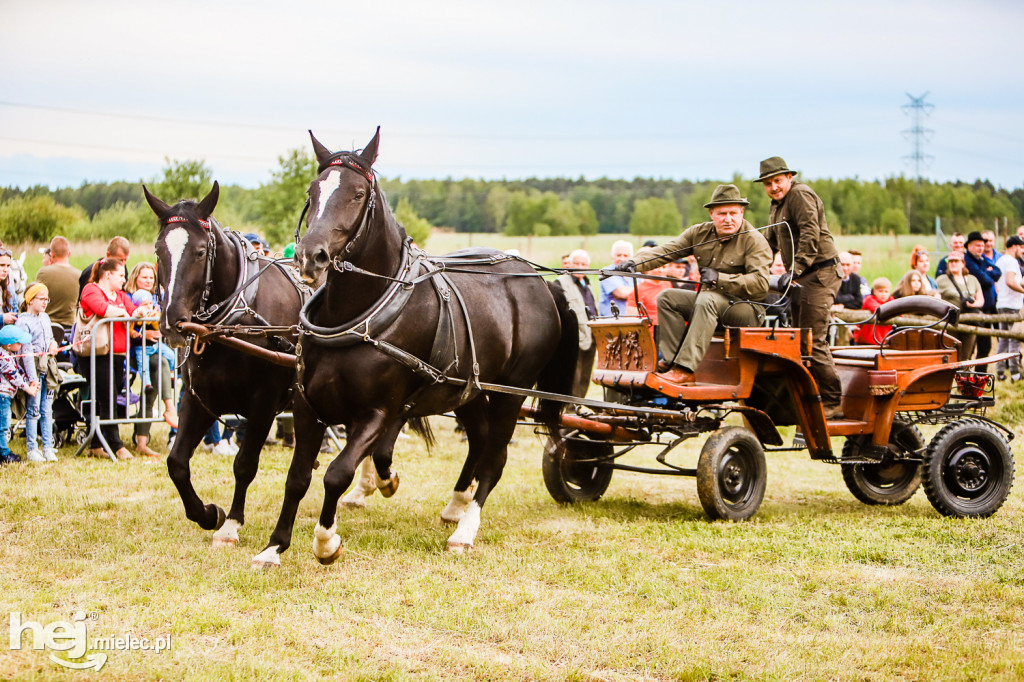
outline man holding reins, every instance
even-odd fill
[[[794,302],[796,326],[810,329],[812,334],[812,350],[810,370],[819,388],[826,419],[841,419],[841,382],[836,372],[827,337],[830,312],[844,275],[839,262],[838,253],[827,225],[822,201],[808,185],[793,180],[796,173],[788,168],[782,157],[772,157],[760,162],[760,175],[754,182],[762,182],[771,201],[769,227],[767,235],[772,251],[781,251],[783,264],[791,268],[792,279],[802,287],[799,300]]]
[[[694,255],[700,268],[701,287],[697,292],[680,289],[667,289],[659,294],[657,300],[660,322],[658,347],[661,358],[656,378],[668,387],[678,388],[695,383],[694,373],[704,356],[719,321],[730,326],[752,327],[762,325],[761,308],[748,302],[763,300],[768,292],[768,272],[773,257],[768,242],[743,216],[748,202],[734,185],[718,185],[707,205],[711,220],[688,228],[678,237],[659,246],[638,251],[635,260],[627,260],[615,266],[616,270],[629,272],[648,271],[679,258]]]

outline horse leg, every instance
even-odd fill
[[[169,453],[167,461],[168,473],[178,492],[183,504],[187,518],[206,530],[215,530],[221,527],[226,517],[224,511],[215,504],[204,504],[191,483],[190,461],[196,448],[214,421],[214,417],[200,405],[190,392],[185,391],[182,398],[179,421],[179,430]]]
[[[293,457],[286,480],[285,494],[280,515],[276,526],[265,549],[255,556],[252,561],[253,568],[272,568],[280,566],[280,554],[289,547],[298,506],[308,490],[311,480],[313,467],[319,453],[326,427],[316,416],[306,402],[302,393],[297,391],[294,399],[293,412],[296,443]]]
[[[468,446],[467,457],[454,488],[451,499],[440,515],[443,523],[456,523],[460,521],[473,498],[477,487],[476,470],[480,456],[486,446],[488,434],[487,410],[489,395],[483,394],[455,411],[466,433]]]
[[[389,417],[381,411],[374,411],[369,419],[354,423],[350,429],[345,448],[329,465],[324,476],[324,501],[319,521],[314,531],[313,551],[320,564],[327,565],[332,563],[340,556],[342,549],[341,537],[336,533],[336,518],[337,506],[342,493],[346,490],[352,481],[358,463],[381,442],[387,443],[389,439],[397,438],[397,433],[401,426],[401,420],[392,420],[392,424],[388,423]]]
[[[372,458],[368,457],[363,460],[360,470],[360,474],[353,487],[341,500],[342,505],[349,508],[364,508],[366,504],[365,499],[377,490],[375,467]]]
[[[235,546],[238,541],[238,529],[245,523],[244,512],[247,490],[256,475],[263,446],[275,415],[272,409],[267,408],[271,401],[256,401],[260,406],[259,411],[250,411],[246,435],[234,460],[233,467],[235,479],[235,488],[231,506],[225,522],[214,535],[212,541],[212,547]]]
[[[488,397],[486,445],[486,456],[481,456],[476,468],[478,484],[472,500],[468,505],[455,531],[447,540],[447,551],[461,553],[472,548],[480,525],[482,508],[489,494],[499,481],[507,459],[507,448],[516,427],[519,409],[523,401],[521,397],[493,394]],[[470,434],[470,425],[466,423],[467,434]]]
[[[401,431],[406,424],[405,420],[398,420],[393,426],[391,432],[384,435],[372,456],[372,462],[374,466],[374,482],[384,498],[390,498],[396,493],[400,482],[400,478],[398,472],[392,469],[394,446]]]

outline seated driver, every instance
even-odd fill
[[[704,356],[719,321],[728,326],[761,326],[763,313],[760,307],[746,302],[763,300],[768,292],[768,276],[773,254],[767,241],[743,216],[748,202],[734,185],[718,185],[707,205],[711,221],[690,226],[675,239],[656,247],[640,250],[634,258],[616,265],[614,269],[627,272],[648,271],[679,258],[694,255],[699,266],[701,286],[698,292],[669,288],[658,295],[657,304],[660,319],[658,379],[677,387],[695,384],[694,373]]]

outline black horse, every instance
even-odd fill
[[[253,559],[254,566],[279,566],[279,554],[289,547],[297,508],[308,487],[325,424],[344,423],[348,442],[324,473],[325,498],[314,536],[314,554],[325,565],[340,556],[341,539],[335,530],[338,500],[352,480],[359,461],[371,454],[381,477],[386,477],[393,445],[404,423],[453,410],[466,428],[469,453],[443,518],[459,525],[448,541],[449,550],[461,551],[472,546],[480,524],[480,510],[501,475],[524,396],[480,390],[480,382],[528,389],[536,384],[543,390],[567,394],[571,389],[578,347],[576,319],[563,298],[520,260],[490,249],[436,259],[424,256],[410,241],[392,214],[373,174],[380,129],[362,152],[330,152],[311,135],[320,173],[310,186],[306,233],[295,251],[301,274],[309,281],[325,280],[300,315],[299,373],[294,404],[296,448],[288,475],[282,513],[266,549]],[[558,404],[542,401],[541,408],[549,423],[557,420]]]
[[[276,415],[289,407],[294,377],[294,333],[291,338],[274,337],[255,340],[249,353],[238,349],[246,344],[194,343],[182,367],[184,385],[181,398],[178,433],[168,457],[168,471],[180,494],[188,518],[207,530],[215,530],[213,546],[232,545],[238,541],[238,528],[244,524],[245,494],[257,471],[263,444]],[[281,265],[261,256],[237,233],[223,230],[212,217],[220,193],[217,182],[201,202],[186,200],[170,206],[144,189],[147,201],[161,223],[155,247],[159,265],[157,269],[162,298],[161,329],[165,343],[181,348],[197,323],[259,327],[296,325],[308,289],[299,283]],[[204,504],[191,483],[189,459],[216,417],[226,414],[240,414],[248,419],[247,431],[234,462],[235,490],[228,515],[215,504]]]

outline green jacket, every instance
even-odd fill
[[[713,222],[700,223],[687,228],[679,237],[656,247],[642,249],[633,257],[638,271],[645,272],[677,259],[693,255],[701,267],[711,267],[719,273],[717,288],[724,294],[740,299],[759,301],[764,299],[768,291],[768,275],[773,253],[768,242],[748,221],[744,220],[738,233],[724,240],[718,239]]]
[[[788,222],[793,238],[792,244],[785,224],[769,228],[767,237],[773,252],[781,251],[782,261],[788,269],[793,262],[793,277],[799,277],[807,267],[815,263],[836,258],[838,254],[833,238],[828,228],[822,201],[808,185],[798,182],[794,182],[785,197],[780,201],[771,200],[770,223]],[[792,247],[793,242],[796,246],[796,253],[794,258]]]

